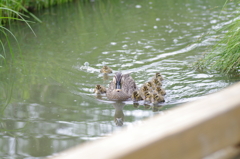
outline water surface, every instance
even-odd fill
[[[165,111],[180,104],[198,99],[205,95],[216,92],[239,80],[237,77],[230,77],[216,73],[204,72],[192,69],[190,65],[194,62],[215,43],[221,33],[216,31],[226,25],[235,16],[233,11],[238,6],[234,2],[228,3],[228,8],[220,13],[221,7],[226,0],[202,0],[190,1],[164,0],[114,1],[85,3],[75,2],[44,10],[36,14],[43,21],[42,25],[38,23],[31,25],[37,36],[37,38],[24,23],[16,23],[10,28],[16,36],[21,47],[21,52],[17,50],[17,45],[13,48],[14,56],[8,56],[8,63],[0,68],[1,73],[0,80],[1,127],[0,136],[0,158],[16,159],[25,158],[43,158],[78,144],[110,135],[114,131],[120,130],[122,127],[116,125],[117,118],[123,118],[123,127],[131,127],[156,114],[165,115]],[[110,101],[104,96],[100,99],[93,94],[93,89],[96,84],[101,84],[107,86],[113,75],[109,74],[108,79],[98,72],[104,63],[110,66],[113,70],[131,74],[139,87],[150,79],[157,72],[161,72],[164,78],[163,86],[167,92],[166,102],[156,107],[145,105],[141,102],[136,106],[130,101],[119,103]]]

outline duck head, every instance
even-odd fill
[[[119,72],[117,72],[114,77],[113,82],[114,80],[116,87],[114,88],[118,90],[122,88],[121,79],[122,81],[122,74]]]

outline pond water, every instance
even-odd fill
[[[167,0],[141,0],[135,1],[117,0],[98,2],[75,2],[47,9],[35,14],[44,22],[31,25],[37,36],[37,38],[24,23],[16,23],[9,28],[18,40],[21,51],[18,50],[18,46],[12,41],[14,55],[7,57],[7,63],[0,68],[0,94],[1,113],[0,120],[0,158],[16,159],[25,158],[43,158],[81,143],[108,136],[114,131],[120,130],[124,127],[129,128],[156,114],[165,115],[167,110],[180,104],[198,99],[205,95],[221,90],[237,81],[240,77],[232,77],[216,73],[204,72],[193,69],[189,66],[194,62],[216,42],[221,32],[215,32],[228,24],[235,15],[233,11],[239,6],[233,2],[229,3],[227,8],[219,14],[226,0],[197,0],[193,1]],[[156,107],[149,105],[145,105],[141,102],[135,106],[131,101],[117,102],[110,101],[104,96],[100,99],[93,94],[93,89],[96,84],[107,86],[113,75],[103,76],[99,71],[104,64],[110,66],[115,72],[130,73],[139,87],[150,79],[157,72],[161,72],[164,78],[163,85],[167,93],[166,102]],[[123,126],[116,125],[116,118],[123,118]]]

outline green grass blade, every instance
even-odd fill
[[[28,26],[35,36],[37,35],[35,33],[29,24],[23,17],[23,16],[20,15],[19,12],[12,10],[12,9],[0,7],[0,9],[4,9],[10,11],[14,13],[20,17],[21,17],[21,18]]]

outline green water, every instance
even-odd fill
[[[102,2],[81,3],[76,2],[52,8],[35,14],[43,21],[42,25],[38,23],[31,25],[37,36],[36,38],[24,23],[15,23],[10,28],[17,38],[21,47],[21,52],[18,51],[16,44],[12,38],[12,42],[14,55],[8,57],[7,63],[0,68],[0,109],[0,158],[14,159],[27,158],[43,158],[76,145],[110,135],[113,131],[117,131],[125,127],[131,127],[156,114],[165,115],[165,111],[179,104],[195,100],[203,96],[220,90],[238,81],[239,77],[226,76],[216,73],[195,71],[189,66],[194,62],[210,47],[215,43],[220,33],[215,31],[226,25],[234,17],[233,10],[238,6],[234,2],[230,3],[227,9],[220,14],[221,7],[226,0],[199,0],[193,1],[167,0],[145,0],[131,1],[110,0]],[[112,78],[113,73],[106,79],[99,71],[103,64],[107,64],[116,72],[131,73],[138,86],[149,80],[157,72],[161,72],[164,78],[163,86],[167,91],[166,102],[156,107],[145,105],[141,102],[136,106],[130,101],[125,101],[121,103],[110,101],[104,96],[100,99],[93,94],[93,89],[96,84],[107,85]],[[123,118],[123,126],[116,122],[118,118]],[[181,118],[181,114],[176,118]]]

